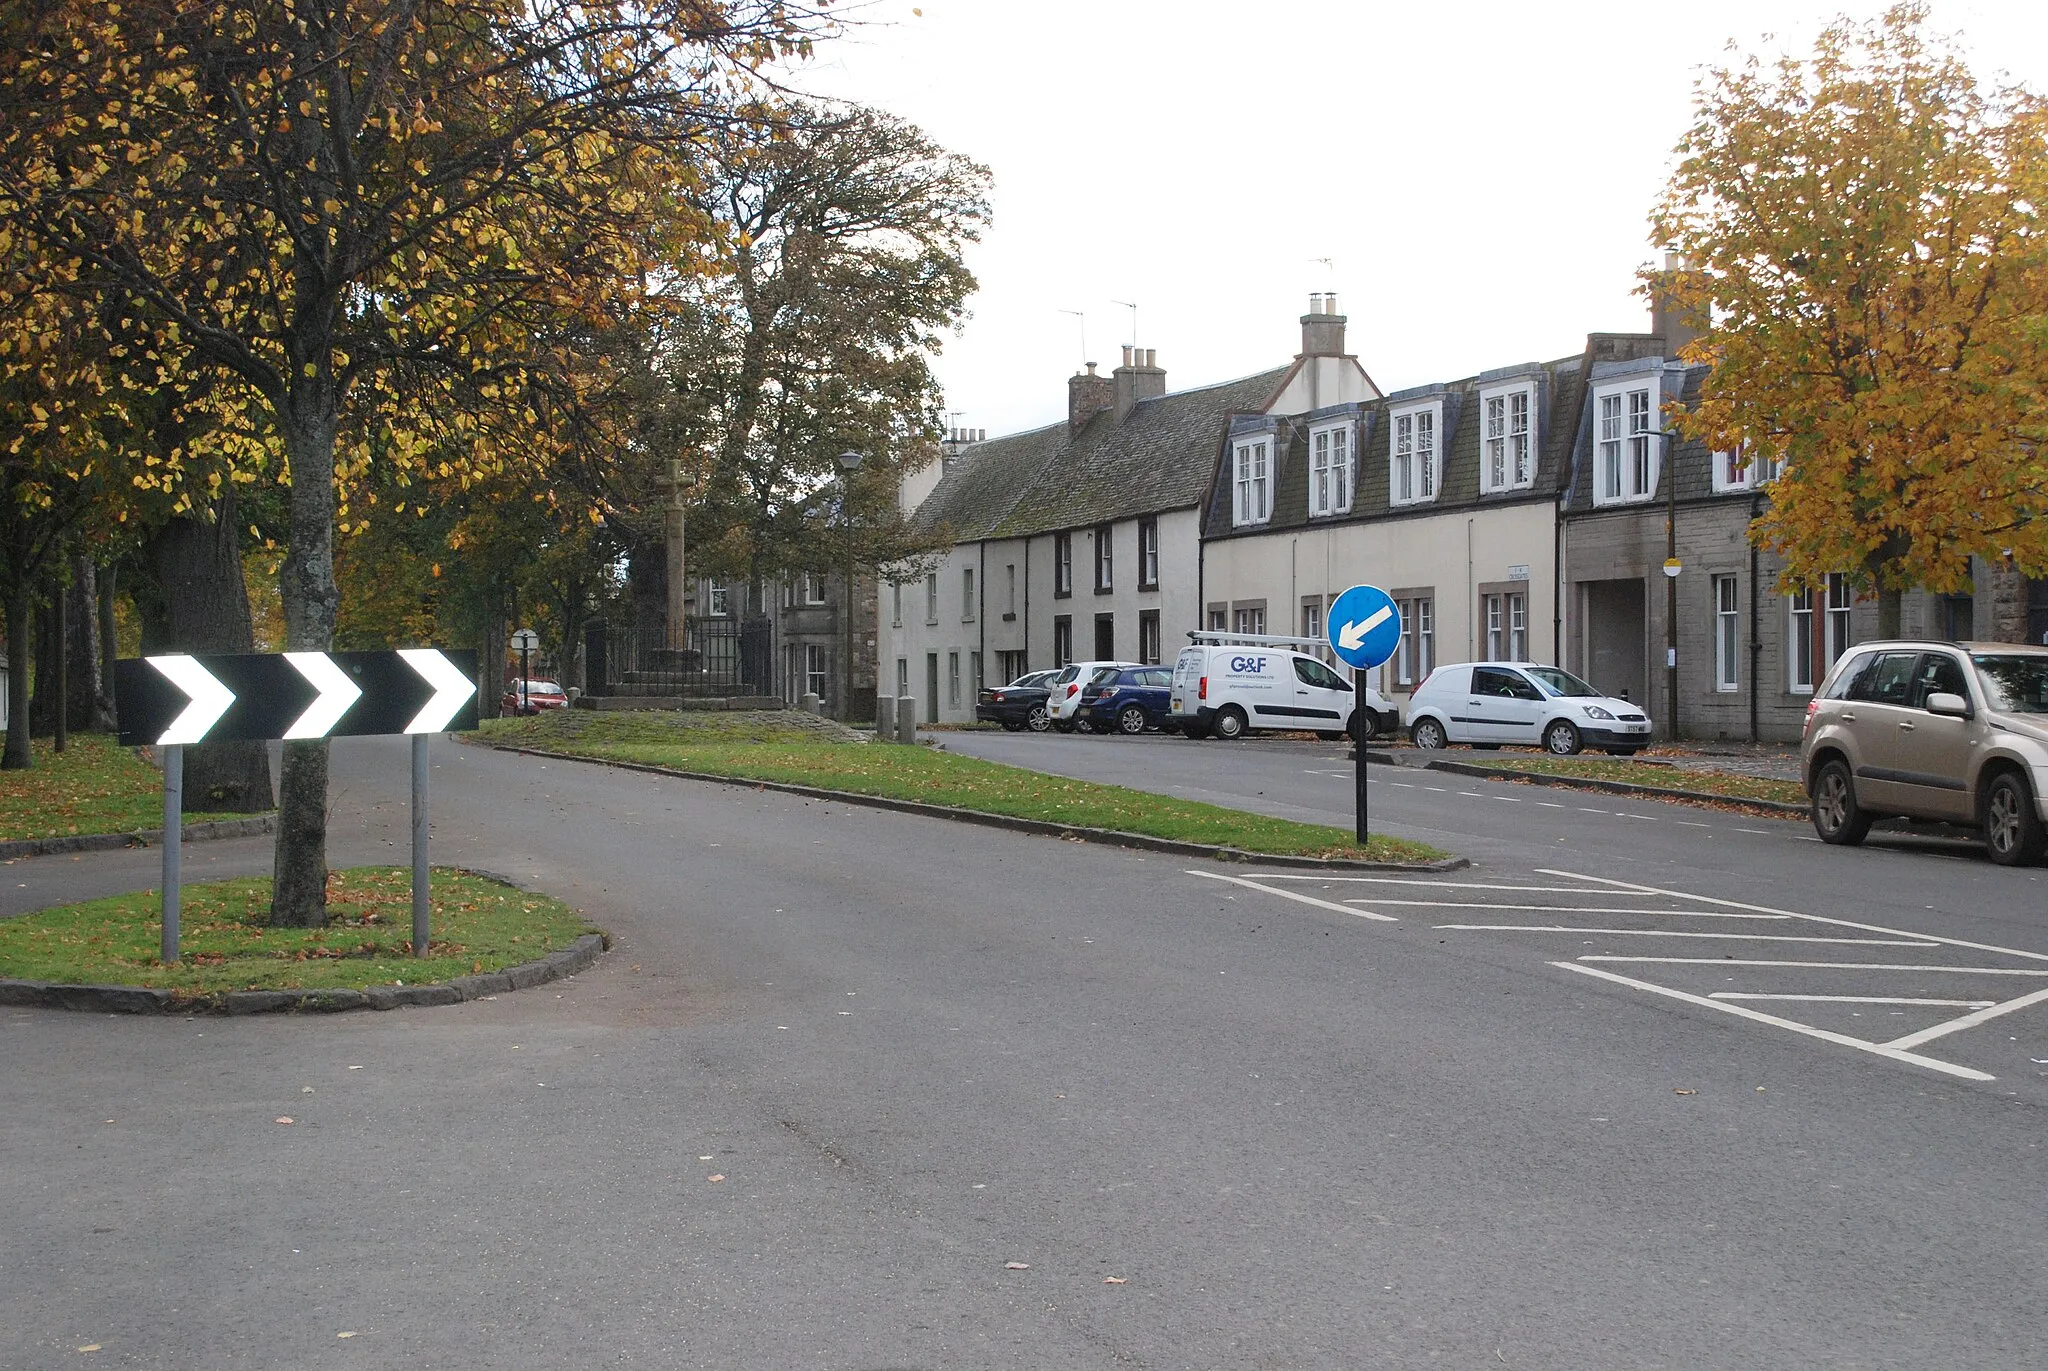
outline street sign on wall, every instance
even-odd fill
[[[120,743],[127,745],[183,745],[216,740],[275,740],[476,730],[478,723],[475,651],[421,648],[363,652],[208,655],[168,654],[116,662],[115,684]]]
[[[1377,667],[1393,657],[1400,639],[1401,627],[1399,612],[1390,596],[1381,588],[1358,584],[1346,590],[1332,603],[1328,612],[1327,631],[1332,648],[1341,660],[1356,669]]]

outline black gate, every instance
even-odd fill
[[[598,624],[590,626],[586,646],[590,691],[594,695],[703,698],[776,695],[773,673],[773,626],[767,619],[693,618],[687,621],[681,644],[675,646],[627,625]]]

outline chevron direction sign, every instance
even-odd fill
[[[383,651],[223,655],[163,655],[117,661],[115,680],[119,738],[124,745],[180,745],[219,740],[303,740],[345,736],[471,731],[478,728],[477,653],[420,648]]]

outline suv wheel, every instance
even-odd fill
[[[1446,746],[1447,738],[1442,724],[1433,718],[1425,718],[1414,723],[1411,729],[1411,740],[1417,748],[1425,750],[1439,750]]]
[[[1995,863],[2008,866],[2027,865],[2039,861],[2048,841],[2034,807],[2033,797],[2025,780],[2015,772],[2002,772],[1991,781],[1986,793],[1984,809],[1984,834],[1989,854]]]
[[[1134,704],[1125,706],[1117,715],[1116,726],[1125,735],[1137,735],[1143,733],[1147,724],[1146,714],[1142,707]]]
[[[1579,730],[1569,720],[1559,719],[1549,724],[1544,734],[1544,744],[1547,751],[1553,755],[1564,756],[1577,754],[1581,750],[1582,742]]]
[[[1236,740],[1244,735],[1248,723],[1243,713],[1235,706],[1227,706],[1215,716],[1212,727],[1214,736],[1225,741]]]
[[[1835,845],[1859,845],[1867,834],[1872,821],[1856,801],[1852,775],[1846,763],[1837,758],[1825,762],[1815,773],[1812,789],[1811,811],[1812,821],[1818,835],[1824,842]]]

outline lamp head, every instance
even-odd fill
[[[859,468],[865,458],[860,452],[847,451],[839,454],[836,460],[844,472],[851,474]]]

